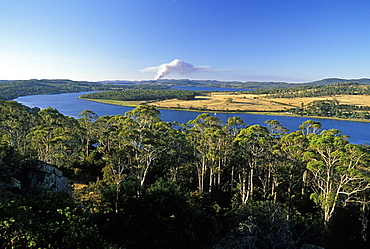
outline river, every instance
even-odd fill
[[[14,100],[29,107],[38,107],[42,109],[49,107],[55,108],[64,115],[77,118],[80,113],[85,110],[90,110],[94,112],[99,116],[123,114],[134,108],[106,104],[80,99],[78,99],[79,96],[89,92],[82,92],[78,93],[70,93],[50,95],[35,95],[20,97]],[[358,122],[327,119],[312,119],[321,122],[323,129],[329,129],[334,128],[339,130],[345,135],[349,135],[349,142],[357,144],[370,144],[370,135],[366,133],[370,128],[370,123],[366,122]],[[291,132],[297,130],[301,123],[312,118],[268,115],[259,115],[243,113],[209,113],[224,121],[233,116],[238,116],[242,118],[246,125],[258,124],[263,125],[266,120],[278,120],[284,127],[288,128]],[[194,119],[200,114],[205,112],[178,111],[174,110],[160,110],[161,114],[160,116],[163,121],[176,121],[180,123],[185,123],[192,119]]]

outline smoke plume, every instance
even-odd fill
[[[201,66],[194,66],[191,64],[178,59],[176,59],[172,61],[173,62],[163,64],[159,66],[153,67],[149,67],[142,70],[140,71],[153,72],[157,72],[155,79],[156,80],[163,78],[163,77],[172,73],[176,73],[185,74],[203,71],[207,71],[206,70],[207,67]]]

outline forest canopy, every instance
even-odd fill
[[[300,248],[307,243],[331,248],[366,247],[368,234],[370,173],[369,169],[370,151],[368,146],[351,144],[341,132],[334,129],[322,130],[319,122],[308,120],[294,131],[289,131],[276,120],[267,120],[264,125],[246,126],[240,118],[236,116],[228,119],[225,123],[215,116],[204,113],[185,124],[163,122],[159,117],[160,112],[151,106],[142,105],[122,115],[98,117],[94,112],[86,110],[77,119],[63,115],[53,108],[29,108],[12,101],[3,101],[0,105],[0,121],[1,129],[0,178],[3,187],[14,179],[18,170],[34,160],[44,161],[62,170],[74,185],[73,199],[60,195],[48,194],[41,190],[14,189],[4,188],[0,197],[0,230],[3,235],[0,239],[1,247],[66,247],[65,242],[53,238],[68,238],[72,247],[93,247],[99,245],[112,248],[223,248],[235,247],[252,248]],[[49,213],[52,218],[47,225],[43,217]],[[61,227],[67,232],[62,235]],[[19,210],[15,216],[14,210]]]
[[[142,90],[135,90],[113,91],[109,91],[94,93],[84,94],[80,96],[80,98],[89,99],[106,99],[110,100],[129,101],[156,100],[173,99],[173,98],[181,100],[189,100],[194,99],[196,95],[200,95],[203,93],[201,92],[182,90],[166,90],[148,89]]]

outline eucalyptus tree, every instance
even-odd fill
[[[266,200],[272,198],[272,200],[276,201],[277,195],[277,187],[282,181],[281,176],[283,158],[280,153],[281,147],[281,137],[288,133],[288,129],[284,127],[276,120],[268,120],[264,122],[267,124],[267,129],[269,133],[270,139],[266,139],[265,148],[266,150],[264,154],[265,160],[264,164],[257,168],[257,176],[260,182],[261,186],[261,195],[263,200]]]
[[[144,185],[148,173],[155,162],[169,147],[173,142],[170,136],[172,128],[169,124],[162,121],[159,117],[160,112],[153,107],[145,105],[141,105],[130,111],[125,113],[126,119],[122,126],[124,126],[119,135],[123,142],[130,152],[129,164],[141,187]]]
[[[98,115],[92,111],[88,110],[84,110],[81,114],[77,115],[79,116],[78,121],[80,125],[81,130],[80,137],[81,142],[84,146],[84,157],[88,157],[89,155],[91,143],[95,141],[97,136],[96,131],[95,125],[95,121],[98,119]]]
[[[124,186],[127,181],[130,180],[130,173],[128,169],[128,165],[124,163],[115,164],[110,161],[107,166],[103,168],[103,179],[97,181],[97,185],[99,188],[101,196],[103,206],[108,207],[108,210],[104,211],[112,211],[116,214],[121,213],[123,208],[123,204],[125,200],[125,196],[122,190],[125,186]]]
[[[168,181],[173,182],[190,187],[193,185],[193,181],[195,173],[192,165],[194,158],[193,148],[190,143],[186,140],[187,132],[187,128],[186,124],[180,124],[175,122],[173,123],[167,123],[172,129],[168,129],[167,137],[171,140],[168,144],[168,146],[164,153],[161,153],[159,160],[161,169],[159,169],[163,171],[163,177],[167,179]]]
[[[104,124],[98,121],[103,121],[98,119],[97,123],[102,124],[101,130],[99,130],[100,137],[98,146],[102,152],[105,159],[107,163],[108,167],[112,169],[112,172],[122,172],[121,168],[127,168],[130,163],[130,159],[129,150],[127,146],[125,146],[124,138],[120,134],[126,130],[126,123],[128,119],[127,117],[120,115],[113,116],[109,116],[109,117]]]
[[[106,116],[99,117],[95,122],[95,129],[97,140],[97,150],[105,155],[109,154],[111,150],[112,150],[114,146],[114,142],[117,138],[118,137],[117,128],[117,124],[116,120],[118,117],[122,117],[122,115],[110,116],[106,115]]]
[[[274,177],[276,187],[279,183],[284,184],[285,188],[281,189],[282,197],[286,200],[287,204],[287,209],[288,219],[292,212],[293,206],[293,202],[300,196],[305,200],[305,196],[307,192],[307,171],[306,166],[307,162],[303,160],[304,154],[309,146],[307,137],[300,132],[302,131],[296,131],[285,135],[280,138],[280,146],[278,155],[281,159],[279,164],[281,165],[279,174]],[[276,192],[274,195],[276,196]]]
[[[0,130],[2,131],[3,135],[2,139],[6,141],[15,149],[22,154],[25,154],[27,149],[27,135],[33,127],[38,125],[39,119],[37,113],[40,110],[37,108],[30,108],[22,105],[14,101],[4,101],[0,103]]]
[[[210,143],[210,150],[208,156],[212,163],[213,167],[210,168],[210,191],[217,190],[218,194],[221,190],[221,177],[226,167],[228,162],[228,158],[231,153],[232,143],[232,139],[228,135],[225,129],[221,127],[212,132],[209,137]]]
[[[243,160],[242,164],[238,171],[241,196],[242,203],[246,203],[253,195],[254,187],[254,179],[256,170],[258,165],[262,164],[265,159],[265,153],[267,149],[266,145],[270,140],[271,138],[268,131],[266,127],[259,125],[253,125],[246,128],[242,129],[236,137],[234,141],[238,148],[238,152],[241,156]]]
[[[289,130],[281,125],[277,120],[268,120],[263,123],[267,124],[267,128],[269,132],[272,137],[279,137],[287,133]]]
[[[38,159],[43,161],[61,166],[76,159],[80,149],[80,144],[78,136],[74,130],[78,126],[78,122],[73,117],[67,117],[60,113],[55,109],[50,107],[37,112],[41,119],[40,125],[35,126],[27,136],[29,143],[29,148],[35,152]]]
[[[311,134],[318,134],[321,130],[322,126],[320,122],[315,121],[311,120],[308,120],[304,122],[299,126],[299,130],[303,133],[302,134],[307,136]]]
[[[319,134],[312,136],[309,144],[311,151],[305,153],[305,158],[308,160],[307,167],[311,174],[312,180],[312,188],[313,192],[311,195],[312,200],[319,205],[323,214],[323,222],[324,230],[328,230],[331,219],[337,206],[346,203],[359,194],[370,188],[369,177],[369,169],[365,161],[366,155],[357,145],[348,143],[338,130],[332,129],[330,130],[325,130]]]
[[[102,170],[103,174],[103,180],[98,180],[97,185],[101,195],[102,201],[102,208],[107,208],[108,212],[112,211],[116,214],[121,213],[126,196],[122,190],[125,186],[126,182],[131,179],[132,173],[130,167],[130,153],[128,148],[125,144],[123,139],[119,134],[124,131],[126,122],[128,118],[122,115],[117,115],[113,116],[103,116],[96,119],[94,127],[98,144],[97,145],[97,151],[102,154],[102,159],[104,159],[105,164]]]
[[[161,176],[164,174],[163,169],[167,169],[168,165],[162,165],[178,160],[177,154],[179,149],[181,152],[185,148],[176,148],[176,145],[186,146],[182,143],[183,136],[178,132],[173,129],[170,123],[164,123],[159,117],[159,111],[149,106],[141,105],[123,115],[107,116],[96,119],[98,139],[98,150],[102,152],[107,165],[104,169],[103,181],[99,181],[100,185],[100,190],[109,208],[116,213],[121,213],[124,201],[128,194],[123,190],[130,186],[134,188],[137,195],[141,196],[144,185],[149,184],[148,175],[160,172]],[[171,159],[165,160],[168,155]]]
[[[361,223],[361,227],[360,232],[362,241],[366,242],[367,240],[369,222],[370,216],[369,218],[370,204],[370,193],[369,189],[368,189],[357,195],[355,199],[352,201],[355,202],[358,206],[360,211],[360,215],[359,219]]]
[[[220,146],[219,139],[225,134],[222,130],[222,121],[216,117],[212,116],[208,113],[204,113],[197,116],[196,119],[188,121],[188,125],[190,126],[189,132],[187,138],[190,143],[194,149],[194,163],[197,170],[198,188],[200,192],[212,191],[213,189],[214,178],[217,171],[217,162],[220,157],[220,154],[222,149]]]
[[[150,167],[157,156],[156,151],[155,143],[160,141],[159,137],[160,133],[156,134],[152,129],[155,129],[155,124],[161,120],[154,117],[160,113],[155,110],[147,110],[146,107],[140,106],[124,115],[106,116],[100,117],[95,121],[97,130],[98,151],[102,154],[107,166],[103,170],[103,178],[99,183],[101,193],[106,205],[112,209],[116,214],[122,211],[122,207],[125,194],[122,190],[125,186],[125,182],[133,181],[135,186],[143,186]],[[137,188],[137,194],[141,193]]]
[[[242,128],[244,128],[245,124],[243,120],[239,117],[232,117],[228,119],[224,129],[229,139],[230,143],[226,148],[227,148],[224,152],[224,157],[229,163],[234,157],[235,151],[233,150],[234,148],[233,142],[236,137],[239,133]],[[236,164],[234,163],[230,163],[230,192],[231,194],[234,188],[235,176],[235,168]]]

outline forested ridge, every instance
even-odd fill
[[[157,100],[174,99],[185,100],[189,100],[194,99],[196,95],[201,95],[202,92],[183,90],[175,90],[153,89],[144,89],[140,90],[135,90],[113,91],[107,91],[94,93],[84,94],[80,96],[80,98],[91,99],[103,99],[124,101]]]
[[[324,79],[311,82],[299,83],[275,82],[269,82],[249,81],[245,82],[235,81],[228,81],[206,80],[175,79],[167,79],[144,81],[118,81],[120,80],[112,81],[101,81],[102,83],[111,84],[117,84],[121,83],[125,84],[129,83],[136,84],[144,84],[162,86],[175,86],[210,87],[238,88],[247,89],[259,90],[260,89],[280,89],[296,87],[309,86],[309,87],[316,86],[322,86],[326,85],[339,84],[348,82],[352,82],[357,84],[366,85],[370,85],[370,79],[366,78],[358,79],[351,79],[329,78]]]
[[[21,96],[45,94],[52,94],[67,93],[89,91],[105,91],[112,90],[121,91],[125,89],[162,89],[166,87],[141,84],[133,85],[135,84],[119,85],[105,84],[93,82],[80,81],[64,80],[52,80],[48,79],[42,80],[35,80],[26,80],[8,81],[4,81],[0,82],[0,95],[1,99],[10,100]]]
[[[0,81],[0,95],[2,99],[10,100],[22,96],[38,94],[51,94],[66,93],[88,91],[103,91],[116,90],[120,91],[124,89],[168,89],[169,87],[184,86],[207,87],[240,88],[256,90],[263,89],[281,89],[306,86],[309,87],[343,83],[347,80],[339,79],[326,79],[319,81],[304,83],[267,82],[245,82],[227,81],[205,80],[187,80],[189,79],[177,80],[141,81],[102,81],[98,82],[76,81],[65,79],[32,79],[30,80],[4,80]],[[347,81],[360,84],[369,85],[370,80],[367,79]]]
[[[269,94],[269,97],[280,98],[286,98],[309,97],[329,96],[340,95],[370,95],[370,86],[364,85],[360,85],[356,83],[350,82],[344,83],[319,86],[303,86],[290,88],[278,89],[270,89],[255,91],[258,93]]]
[[[60,168],[74,185],[73,200],[62,194],[46,192],[41,189],[15,189],[3,187],[0,196],[0,245],[4,248],[253,248],[302,248],[306,243],[331,248],[365,248],[370,245],[367,241],[369,212],[369,167],[370,151],[368,146],[350,144],[342,133],[336,129],[322,130],[320,122],[306,121],[295,131],[288,131],[275,120],[267,120],[265,126],[258,125],[246,126],[240,118],[234,117],[224,123],[216,117],[205,113],[185,124],[163,122],[159,117],[159,111],[150,106],[142,105],[122,115],[99,117],[91,111],[83,111],[77,119],[64,116],[54,109],[29,108],[12,101],[3,101],[0,105],[0,173],[1,187],[11,183],[16,171],[39,160]]]

